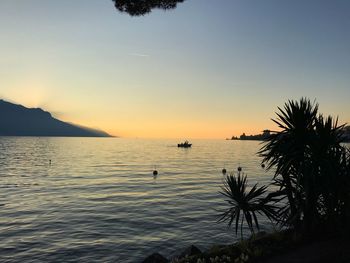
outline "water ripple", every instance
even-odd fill
[[[139,262],[148,254],[158,251],[168,256],[172,256],[188,245],[194,243],[201,248],[206,248],[213,244],[233,242],[236,238],[231,230],[227,229],[226,225],[217,223],[217,210],[223,209],[223,198],[219,193],[223,178],[220,170],[224,167],[229,171],[235,171],[240,164],[249,177],[251,184],[257,182],[266,183],[272,176],[260,168],[260,160],[255,154],[260,147],[258,142],[194,140],[192,149],[179,149],[175,140],[143,140],[83,138],[28,138],[0,137],[0,205],[0,254],[0,262]],[[155,177],[151,174],[155,166],[160,174]]]

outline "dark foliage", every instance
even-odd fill
[[[251,232],[254,232],[254,225],[259,230],[259,225],[256,213],[263,214],[269,218],[274,220],[276,219],[275,206],[270,203],[274,201],[273,198],[264,196],[266,192],[267,188],[266,186],[258,187],[256,183],[250,190],[247,190],[247,177],[239,172],[237,176],[231,175],[226,176],[224,184],[222,188],[222,194],[227,197],[228,209],[221,214],[219,221],[227,221],[230,227],[235,220],[235,230],[237,235],[239,223],[241,228],[241,236],[244,220],[245,220]]]
[[[141,16],[149,13],[154,9],[162,9],[166,10],[176,8],[177,4],[177,3],[181,3],[185,1],[183,0],[112,0],[114,3],[116,8],[121,12],[125,12],[131,15],[132,16]]]
[[[298,102],[288,100],[283,110],[279,107],[278,119],[274,121],[282,131],[272,133],[259,153],[264,158],[263,162],[268,164],[267,169],[275,168],[274,184],[280,187],[280,191],[274,194],[286,203],[279,211],[279,223],[311,231],[315,230],[321,226],[325,226],[329,229],[339,227],[344,227],[349,219],[349,184],[350,180],[349,165],[349,151],[342,146],[344,125],[338,125],[338,121],[329,116],[325,118],[318,114],[318,106],[303,98]]]
[[[222,214],[221,220],[229,220],[229,227],[235,219],[237,234],[238,224],[241,219],[241,228],[244,218],[253,233],[253,226],[259,227],[256,213],[263,214],[283,226],[291,227],[301,232],[316,233],[320,231],[334,233],[350,233],[350,151],[343,143],[345,139],[344,133],[346,130],[344,125],[339,125],[337,120],[330,116],[326,117],[318,113],[318,105],[303,97],[300,101],[289,101],[276,113],[278,118],[274,121],[279,127],[280,131],[270,133],[259,153],[268,169],[273,169],[275,173],[272,184],[278,187],[278,190],[263,196],[267,190],[266,185],[259,188],[255,185],[248,193],[246,189],[246,178],[239,174],[237,178],[233,176],[227,177],[223,190],[223,194],[228,197],[229,209]]]

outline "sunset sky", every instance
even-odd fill
[[[114,135],[125,137],[190,138],[225,138],[234,135],[258,133],[265,128],[274,128],[270,118],[274,117],[274,111],[288,99],[298,99],[303,96],[318,101],[322,113],[339,116],[341,122],[350,122],[350,0],[289,0],[187,0],[172,11],[156,10],[144,17],[133,17],[117,12],[111,0],[0,0],[0,98],[29,107],[42,107],[59,119],[104,130]]]

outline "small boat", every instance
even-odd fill
[[[186,141],[183,143],[178,144],[178,147],[187,148],[191,147],[193,145],[191,144],[187,141]]]

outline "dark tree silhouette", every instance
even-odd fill
[[[259,153],[268,169],[275,167],[274,185],[279,187],[280,191],[276,195],[287,201],[280,209],[280,222],[284,225],[290,225],[305,232],[333,230],[340,230],[349,229],[350,215],[350,153],[348,148],[342,144],[345,139],[344,134],[344,125],[339,125],[337,120],[330,116],[326,117],[318,113],[318,104],[312,103],[309,99],[303,98],[299,101],[288,101],[277,113],[278,119],[273,120],[281,130],[270,135]]]
[[[186,1],[184,0],[112,0],[114,3],[116,8],[121,12],[125,12],[132,16],[141,16],[151,12],[152,10],[156,8],[161,9],[165,9],[164,10],[176,8],[178,2],[179,3]]]
[[[275,172],[272,183],[276,190],[268,192],[267,186],[247,188],[246,176],[229,176],[224,183],[223,192],[227,199],[228,208],[221,216],[220,220],[229,222],[229,227],[235,220],[236,232],[241,220],[241,230],[244,218],[250,230],[254,232],[254,222],[257,229],[259,229],[257,213],[264,214],[281,225],[293,228],[298,231],[309,234],[325,233],[350,234],[350,149],[344,144],[346,128],[338,123],[338,119],[323,115],[318,112],[318,103],[312,103],[308,98],[303,98],[298,101],[289,100],[277,113],[278,118],[272,120],[279,126],[280,131],[270,132],[259,153],[268,170],[273,168]]]

